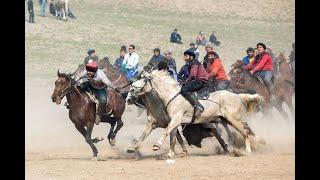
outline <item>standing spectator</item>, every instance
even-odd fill
[[[216,32],[212,31],[212,34],[210,36],[209,41],[217,46],[219,46],[221,42],[217,40],[217,38],[214,33]]]
[[[91,48],[89,48],[87,52],[88,54],[88,55],[84,60],[84,64],[86,65],[92,62],[93,61],[97,63],[98,65],[98,55],[97,57],[95,49]]]
[[[33,4],[33,0],[28,0],[27,4],[28,4],[29,19],[29,23],[35,23],[34,18]]]
[[[158,68],[159,61],[160,62],[164,60],[164,56],[162,54],[161,56],[160,49],[158,48],[156,48],[153,50],[154,54],[155,55],[153,55],[148,63],[148,65],[155,69],[159,69]]]
[[[172,31],[170,38],[170,42],[182,44],[182,43],[181,40],[182,42],[181,35],[177,33],[177,29],[175,28],[173,33]]]
[[[40,6],[40,16],[45,17],[45,12],[47,0],[39,0],[40,4],[39,2]]]
[[[167,66],[175,71],[176,71],[176,64],[175,60],[172,56],[172,52],[170,51],[166,51],[164,54],[164,60],[167,64]]]
[[[197,46],[196,47],[194,43],[190,43],[190,48],[188,50],[193,52],[195,55],[194,59],[197,60],[198,60],[198,59],[200,52]]]
[[[135,51],[135,46],[133,45],[129,45],[129,53],[125,55],[124,60],[122,66],[125,72],[127,79],[129,79],[129,80],[135,77],[138,73],[139,60],[139,56]]]
[[[120,49],[120,56],[116,59],[114,64],[113,65],[114,68],[119,70],[120,72],[122,70],[122,66],[125,54],[126,54],[126,51],[124,49]]]
[[[252,47],[248,47],[250,48],[247,48],[246,53],[247,53],[247,57],[246,55],[242,60],[243,65],[245,66],[252,62],[253,61],[255,56],[254,55],[254,49]]]

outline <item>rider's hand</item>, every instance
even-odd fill
[[[252,75],[254,73],[252,69],[251,71],[248,72]]]

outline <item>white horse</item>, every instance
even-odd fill
[[[52,0],[53,4],[54,4],[55,12],[55,16],[57,17],[62,15],[62,19],[65,20],[67,20],[67,18],[69,11],[69,0]]]
[[[155,91],[166,106],[169,115],[171,120],[168,126],[164,129],[161,137],[153,147],[154,151],[159,150],[168,134],[170,133],[170,149],[168,155],[169,158],[173,158],[176,139],[177,127],[184,123],[188,124],[190,123],[194,124],[210,122],[220,117],[226,118],[229,124],[233,126],[244,137],[245,141],[246,149],[249,154],[251,153],[251,144],[250,140],[257,140],[257,138],[251,130],[245,120],[255,109],[259,105],[263,102],[263,97],[257,94],[252,95],[248,94],[235,94],[224,90],[211,93],[207,100],[200,100],[200,102],[204,107],[204,112],[192,122],[192,118],[194,110],[192,106],[180,93],[180,87],[177,82],[169,76],[167,72],[155,70],[150,73],[143,71],[140,76],[140,79],[132,83],[131,93],[135,96],[138,96],[151,91]],[[250,135],[252,138],[248,139]]]

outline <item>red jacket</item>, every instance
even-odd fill
[[[257,55],[254,60],[246,66],[243,68],[246,70],[251,70],[251,68],[253,72],[262,71],[260,70],[272,71],[273,69],[273,64],[271,56],[267,55],[269,54],[264,53],[261,58],[257,58],[259,57]]]
[[[209,77],[213,76],[216,80],[228,80],[228,78],[226,74],[225,70],[223,66],[223,64],[222,64],[220,59],[215,59],[214,61],[207,66],[207,71],[209,75]]]
[[[193,62],[187,63],[189,64],[190,74],[188,78],[188,80],[196,79],[206,82],[208,81],[208,78],[209,76],[204,67],[199,61],[195,60],[191,61]]]

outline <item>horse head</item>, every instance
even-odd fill
[[[276,63],[279,63],[280,65],[287,62],[287,60],[284,54],[284,52],[280,52],[276,58]]]
[[[129,94],[128,95],[127,100],[128,102],[132,102],[135,98],[136,99],[140,98],[140,96],[146,93],[151,91],[152,90],[152,86],[151,81],[150,81],[153,77],[151,73],[145,71],[141,71],[134,80],[131,81],[131,85]]]
[[[60,73],[58,69],[57,74],[58,78],[55,82],[55,87],[53,93],[51,97],[52,101],[58,105],[62,102],[61,101],[66,94],[67,94],[69,89],[71,88],[74,81],[71,77],[72,74]]]

